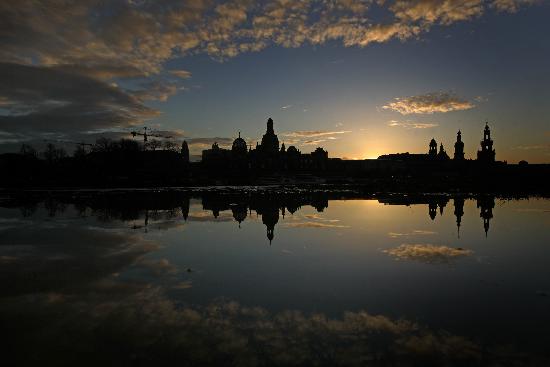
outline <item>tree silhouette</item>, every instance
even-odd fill
[[[31,146],[27,144],[23,143],[21,146],[20,150],[20,154],[29,157],[35,157],[35,159],[38,155],[36,150]]]

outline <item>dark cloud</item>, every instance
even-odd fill
[[[28,365],[38,357],[41,361],[59,365],[104,365],[115,361],[119,364],[147,364],[153,357],[156,365],[190,364],[195,365],[273,365],[364,366],[366,361],[373,361],[372,365],[500,365],[504,361],[528,361],[536,365],[544,365],[547,360],[544,354],[524,356],[514,344],[501,345],[477,340],[422,325],[415,321],[370,313],[365,310],[349,311],[338,317],[331,317],[323,313],[308,314],[295,310],[270,311],[260,307],[242,305],[234,301],[216,301],[203,305],[186,305],[169,298],[165,290],[148,284],[136,285],[106,279],[92,284],[86,291],[79,294],[61,292],[38,294],[31,298],[22,297],[5,299],[0,304],[0,319],[6,330],[17,330],[17,338],[8,338],[4,360],[11,364]],[[170,288],[172,292],[189,291],[193,281],[186,280]],[[36,320],[24,323],[20,320]]]
[[[128,127],[141,122],[143,118],[155,116],[159,112],[146,106],[136,97],[118,87],[96,79],[58,69],[22,65],[11,63],[0,63],[0,95],[3,101],[3,109],[9,112],[0,116],[0,129],[9,133],[18,132],[24,133],[43,132],[69,132]]]

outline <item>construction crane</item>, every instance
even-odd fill
[[[134,138],[137,136],[143,136],[143,140],[146,144],[148,137],[156,137],[169,139],[173,137],[171,136],[165,136],[155,133],[147,133],[147,127],[145,127],[143,128],[144,132],[143,133],[136,131],[132,131],[131,134]]]

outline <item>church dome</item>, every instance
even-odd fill
[[[232,146],[232,151],[235,152],[242,152],[246,153],[247,151],[247,146],[246,141],[242,138],[240,136],[240,131],[239,133],[239,137],[234,140]]]
[[[298,153],[298,151],[296,147],[295,146],[291,146],[287,149],[287,153],[294,154],[294,153]]]

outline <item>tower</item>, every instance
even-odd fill
[[[279,142],[277,136],[274,132],[273,121],[270,117],[267,122],[267,126],[266,133],[263,135],[261,143],[261,149],[265,152],[275,153],[279,151]]]
[[[461,133],[460,129],[457,133],[457,139],[454,145],[455,150],[454,153],[454,159],[455,161],[464,160],[464,144],[461,139]]]
[[[458,196],[454,198],[454,213],[456,217],[457,231],[457,235],[459,239],[460,237],[460,229],[462,216],[464,215],[464,203],[465,201],[463,197],[459,196]]]
[[[442,143],[441,142],[439,152],[437,156],[439,160],[449,160],[449,157],[444,148]]]
[[[435,158],[437,155],[437,144],[434,138],[432,138],[429,144],[429,152],[428,154],[430,158]]]
[[[181,154],[183,159],[185,163],[188,163],[189,161],[189,150],[187,142],[184,140],[182,144],[181,150]]]
[[[490,225],[490,221],[493,217],[493,210],[495,206],[494,196],[482,196],[477,198],[477,207],[480,208],[480,217],[483,218],[483,224],[486,237],[487,237],[488,232]]]
[[[493,141],[490,135],[490,129],[487,121],[484,131],[483,139],[480,143],[482,149],[477,152],[477,160],[486,163],[490,163],[495,162],[495,151],[493,148]]]

